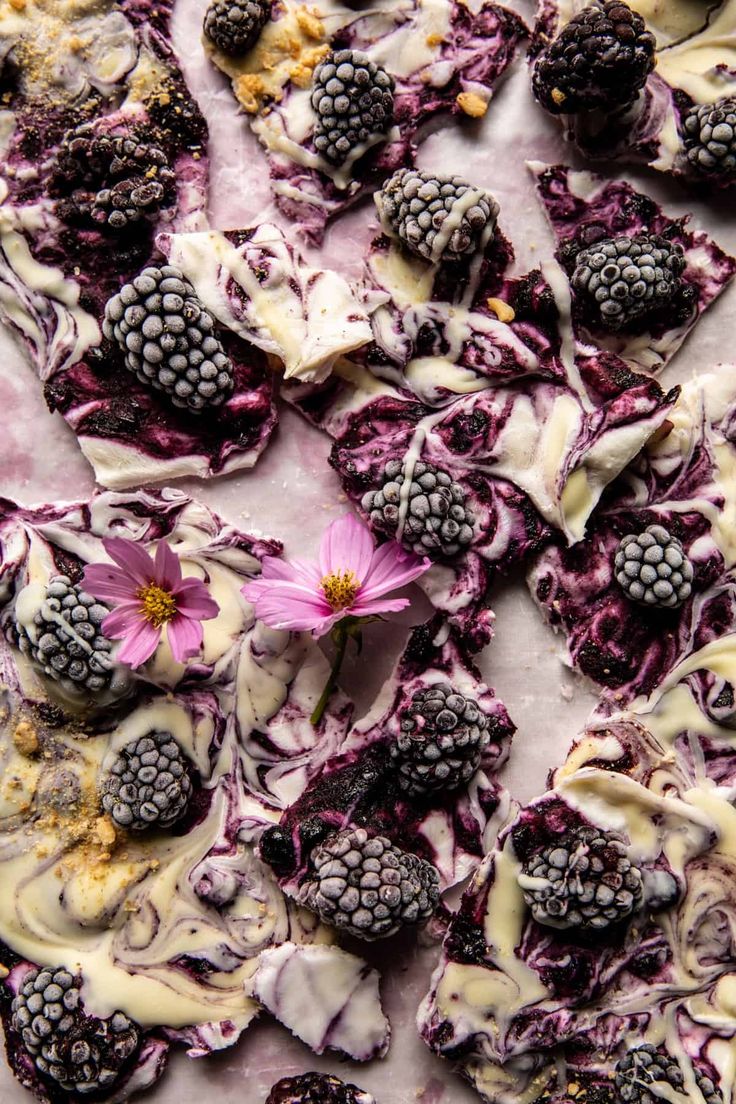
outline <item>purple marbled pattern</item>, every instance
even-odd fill
[[[680,294],[661,316],[645,320],[620,334],[611,334],[589,324],[573,296],[573,319],[583,340],[591,340],[645,370],[655,371],[666,365],[679,349],[702,314],[722,292],[736,273],[736,259],[724,252],[705,232],[688,228],[688,219],[671,219],[653,199],[621,180],[608,181],[585,172],[576,172],[562,165],[548,166],[534,164],[532,168],[537,181],[538,194],[554,232],[558,247],[557,255],[568,276],[572,274],[576,254],[586,241],[606,237],[629,236],[644,232],[660,235],[682,246],[686,262]]]
[[[79,286],[78,305],[99,324],[108,298],[147,264],[163,261],[155,240],[160,230],[181,231],[203,226],[208,178],[207,125],[182,78],[170,41],[171,0],[155,5],[142,1],[122,4],[118,18],[127,17],[135,62],[150,54],[162,74],[149,92],[139,92],[141,78],[131,66],[104,95],[92,96],[90,87],[78,99],[42,101],[18,88],[9,101],[18,121],[5,159],[9,191],[4,207],[10,223],[34,228],[21,232],[35,262],[52,267]],[[19,321],[17,310],[3,310],[4,319],[23,337],[50,410],[58,410],[91,451],[108,443],[123,446],[144,465],[149,481],[157,463],[193,458],[202,476],[254,463],[276,425],[272,375],[261,352],[220,327],[218,334],[234,364],[234,395],[214,415],[192,416],[137,380],[124,366],[121,351],[106,340],[89,348],[67,306],[68,291],[61,298],[52,279],[39,288],[25,285],[15,246],[8,241],[0,254],[0,280],[28,317]],[[116,234],[59,220],[52,182],[53,157],[66,132],[84,122],[92,123],[96,133],[118,135],[131,129],[159,143],[176,175],[175,198],[152,218]],[[133,469],[129,483],[140,484],[142,475]],[[116,475],[116,486],[125,479],[122,468]]]
[[[397,75],[395,83],[395,121],[400,133],[399,139],[370,151],[353,166],[352,179],[347,188],[338,188],[330,178],[317,170],[299,165],[286,156],[270,150],[266,153],[277,205],[295,224],[299,232],[315,246],[321,242],[328,222],[369,191],[375,191],[398,167],[413,166],[422,131],[430,122],[435,126],[453,117],[464,117],[456,96],[468,90],[489,99],[494,87],[508,68],[527,30],[519,16],[502,6],[486,1],[477,12],[453,0],[448,0],[451,7],[449,31],[442,41],[435,44],[433,60],[406,75]],[[331,42],[332,48],[365,50],[381,40],[370,15],[358,17],[336,33]],[[421,5],[413,1],[398,23],[415,22],[417,34],[427,33],[421,26]],[[278,184],[287,184],[290,195],[279,191]],[[289,93],[287,88],[283,103],[284,109],[288,109]],[[270,108],[279,113],[280,104]],[[306,147],[311,149],[311,140],[307,138]]]
[[[364,827],[374,834],[384,835],[403,850],[417,853],[438,867],[443,890],[463,880],[484,853],[488,824],[505,810],[506,795],[494,777],[509,754],[515,726],[493,691],[482,683],[464,644],[436,618],[414,629],[403,655],[367,717],[350,729],[338,753],[328,760],[297,800],[282,814],[281,825],[290,835],[294,851],[294,865],[281,882],[288,891],[295,892],[309,860],[309,843],[304,847],[299,828],[319,822],[332,832],[348,827]],[[417,690],[438,681],[450,683],[463,694],[475,699],[488,719],[489,742],[483,754],[480,769],[466,788],[434,794],[422,799],[410,798],[400,789],[389,755],[389,745],[395,737],[398,712]],[[436,839],[442,839],[441,847],[433,845]]]
[[[718,460],[733,453],[733,427],[736,396],[729,379],[732,370],[724,366],[719,373],[688,385],[672,422],[664,424],[662,438],[645,449],[605,494],[583,540],[572,548],[550,545],[536,559],[529,573],[529,589],[550,625],[565,635],[569,659],[584,675],[609,692],[612,703],[619,704],[653,691],[678,660],[732,630],[736,622],[736,599],[730,549],[712,523],[724,509],[730,509],[730,486],[721,473]],[[613,573],[613,560],[621,538],[655,523],[663,525],[681,540],[695,570],[693,594],[683,606],[672,611],[644,609],[626,598]],[[706,697],[718,698],[718,690]],[[710,401],[718,393],[721,401]]]

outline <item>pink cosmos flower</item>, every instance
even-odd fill
[[[352,515],[348,514],[331,523],[322,537],[317,565],[297,558],[289,562],[272,557],[262,559],[262,575],[242,588],[243,596],[254,605],[257,617],[272,628],[310,631],[316,637],[324,635],[345,618],[362,618],[403,609],[410,604],[407,598],[391,599],[384,596],[415,579],[429,569],[431,562],[406,551],[395,540],[376,548],[369,530]]]
[[[156,650],[165,625],[172,653],[176,662],[183,662],[197,654],[202,645],[203,631],[200,622],[217,616],[220,606],[209,596],[206,584],[194,577],[183,578],[179,558],[164,541],[159,542],[154,558],[136,541],[115,537],[103,540],[105,550],[118,567],[100,563],[87,565],[83,578],[84,588],[97,599],[114,604],[115,608],[102,622],[102,631],[108,638],[125,640],[117,658],[135,669],[147,661]]]

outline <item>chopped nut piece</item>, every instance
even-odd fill
[[[457,95],[456,101],[461,110],[467,115],[474,118],[479,118],[484,116],[488,107],[488,103],[481,97],[475,93],[469,92],[462,92]]]
[[[514,320],[515,316],[515,311],[509,304],[502,300],[497,298],[487,298],[487,305],[496,315],[501,322],[508,323]]]

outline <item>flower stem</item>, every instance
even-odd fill
[[[337,680],[345,657],[347,644],[351,634],[342,622],[338,622],[332,633],[332,638],[336,646],[336,650],[329,676],[324,688],[310,719],[312,725],[316,727],[320,723],[329,700],[337,684]]]

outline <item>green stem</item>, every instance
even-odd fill
[[[333,637],[336,647],[336,652],[328,679],[310,719],[312,725],[316,727],[320,723],[329,700],[337,684],[337,680],[345,657],[349,634],[339,622],[333,633]]]

